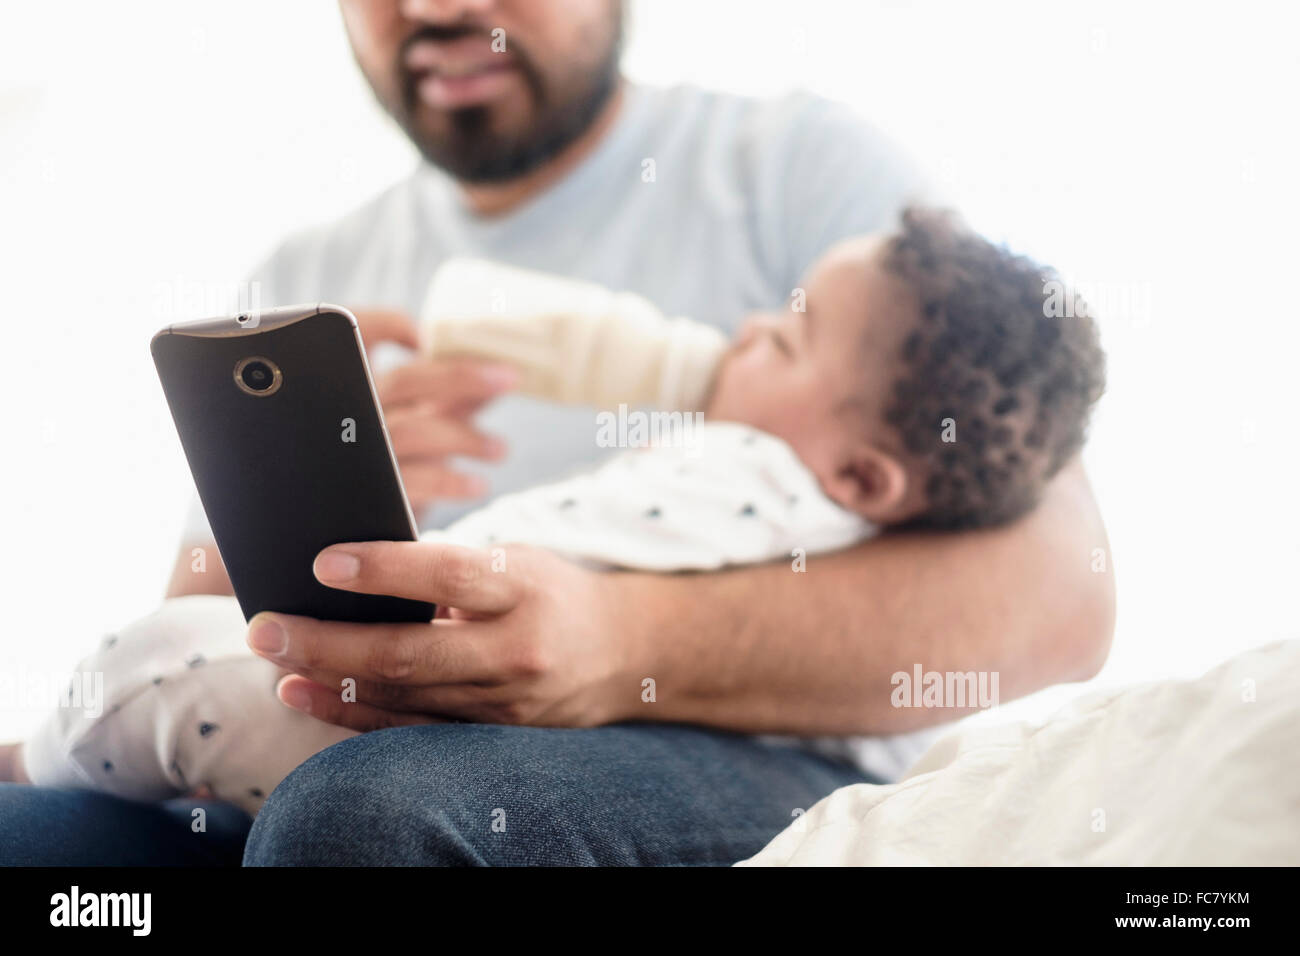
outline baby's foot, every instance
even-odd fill
[[[0,782],[5,782],[26,784],[31,782],[26,775],[21,755],[21,743],[0,744]]]

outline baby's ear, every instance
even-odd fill
[[[837,504],[877,524],[887,524],[897,521],[901,515],[903,503],[908,491],[908,475],[904,466],[897,458],[870,444],[861,444],[848,451],[843,457],[825,491]]]

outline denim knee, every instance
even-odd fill
[[[557,802],[563,799],[524,757],[539,735],[565,733],[528,728],[452,724],[388,729],[350,738],[315,755],[292,772],[270,795],[253,825],[245,849],[245,865],[477,865],[525,863],[559,856],[590,863],[581,847],[556,848],[555,838],[573,840]]]

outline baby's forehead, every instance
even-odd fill
[[[869,234],[843,240],[828,249],[809,271],[809,307],[819,304],[824,310],[833,310],[838,323],[857,326],[875,325],[880,334],[895,337],[914,325],[919,316],[919,305],[911,287],[888,267],[886,254],[888,238],[887,234]]]
[[[873,263],[880,261],[889,236],[885,233],[869,233],[845,238],[833,244],[814,262],[812,271],[818,271],[824,268],[832,268]]]
[[[877,299],[889,294],[888,286],[897,284],[897,279],[886,267],[887,236],[872,234],[842,240],[829,248],[810,267],[806,276],[809,297],[815,295],[828,305],[834,303],[845,311],[860,312],[855,306],[872,307]]]

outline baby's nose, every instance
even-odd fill
[[[755,313],[746,317],[742,322],[735,337],[736,346],[744,346],[753,340],[763,328],[771,323],[770,318],[760,313]]]
[[[755,332],[753,319],[748,317],[743,319],[736,329],[732,339],[731,347],[734,349],[740,349],[746,346],[753,339]]]

